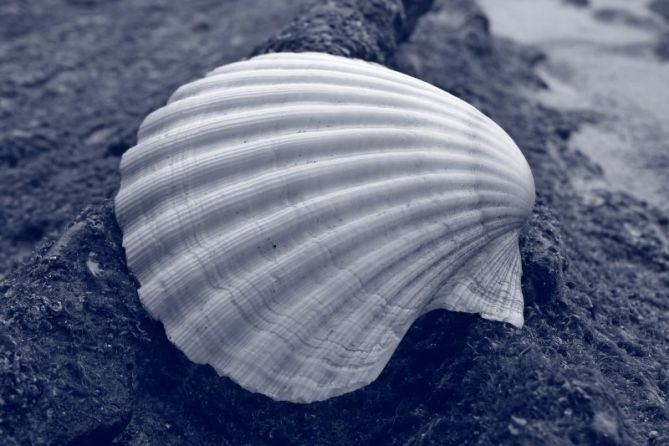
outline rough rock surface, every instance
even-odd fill
[[[405,40],[411,33],[418,17],[430,8],[433,0],[368,0],[364,1],[350,0],[328,0],[316,4],[274,37],[255,49],[254,54],[274,52],[307,51],[326,52],[335,55],[358,58],[375,62],[387,63],[401,41]]]
[[[596,179],[602,172],[590,159],[566,147],[570,135],[588,116],[560,113],[529,101],[522,90],[543,87],[532,68],[542,56],[537,51],[491,38],[486,19],[470,0],[440,0],[419,20],[409,41],[399,46],[393,57],[377,54],[378,59],[463,97],[501,124],[518,142],[534,170],[539,202],[522,240],[526,326],[521,330],[470,315],[438,311],[424,316],[412,328],[378,380],[362,390],[310,406],[280,403],[244,390],[206,366],[193,365],[167,341],[161,326],[147,317],[138,300],[132,276],[126,271],[118,230],[110,204],[86,209],[55,243],[44,247],[0,287],[0,444],[117,444],[122,445],[235,444],[375,444],[450,445],[544,444],[669,445],[669,236],[669,220],[651,207],[619,192],[577,192],[572,183]]]

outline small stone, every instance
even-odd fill
[[[597,412],[593,418],[592,423],[592,429],[603,438],[617,442],[620,440],[619,429],[618,423],[611,414],[604,412]]]
[[[526,419],[521,417],[517,417],[512,415],[511,417],[514,422],[518,425],[521,426],[525,426],[527,425],[527,421]]]
[[[86,263],[86,265],[89,271],[94,277],[98,277],[101,274],[102,270],[99,263],[97,262],[96,257],[97,257],[95,253],[91,252],[88,257]]]

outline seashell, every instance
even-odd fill
[[[412,323],[422,314],[435,309],[479,313],[482,317],[523,326],[523,308],[518,233],[533,209],[535,192],[531,170],[516,144],[498,125],[467,103],[431,85],[376,64],[318,53],[275,53],[219,67],[204,78],[178,88],[166,106],[149,115],[139,129],[138,144],[123,155],[121,187],[115,202],[129,266],[140,281],[139,298],[152,316],[163,322],[168,338],[194,362],[209,364],[247,389],[280,400],[307,402],[322,400],[360,388],[376,379]]]

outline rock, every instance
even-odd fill
[[[292,52],[315,51],[385,63],[394,52],[398,44],[405,40],[415,25],[417,18],[431,6],[433,0],[367,0],[363,1],[349,0],[329,0],[314,3],[276,36],[254,50],[253,55],[274,52]]]
[[[669,24],[669,0],[652,0],[648,5],[649,9],[657,14],[661,17]]]
[[[619,427],[615,418],[605,412],[596,412],[592,421],[592,429],[595,434],[594,441],[598,444],[609,444],[613,445],[620,444],[621,439],[620,438]]]
[[[590,4],[589,0],[563,0],[564,3],[580,7],[586,7],[590,5]]]
[[[1,344],[0,392],[3,396],[2,413],[0,424],[2,444],[96,444],[113,439],[128,423],[132,411],[134,371],[136,367],[137,343],[145,337],[142,326],[148,323],[143,311],[134,299],[135,285],[125,266],[120,232],[115,224],[111,203],[101,207],[89,207],[71,224],[56,243],[36,257],[28,267],[18,271],[2,284],[0,304],[0,335],[9,341]],[[100,268],[94,276],[86,266],[87,260],[93,254]]]

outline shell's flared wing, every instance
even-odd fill
[[[528,165],[516,145],[500,127],[468,104],[428,84],[375,64],[317,53],[278,53],[224,66],[176,91],[166,106],[149,115],[140,128],[138,144],[123,155],[121,188],[116,198],[116,214],[123,231],[128,264],[140,281],[139,297],[152,316],[162,321],[169,337],[192,361],[208,364],[245,387],[276,399],[303,402],[321,400],[363,387],[378,376],[415,318],[436,307],[475,313],[519,326],[523,325],[518,232],[534,205],[534,184]]]

